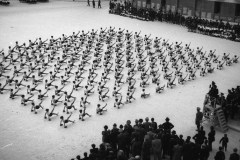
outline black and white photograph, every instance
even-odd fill
[[[240,0],[0,0],[0,160],[240,160],[240,59]]]

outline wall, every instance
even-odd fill
[[[171,10],[171,11],[175,12],[177,8],[177,4],[179,0],[167,0],[166,3],[166,9],[167,11]]]
[[[149,7],[156,9],[154,10],[158,10],[160,8],[161,4],[161,0],[149,0],[151,1],[150,5],[147,5],[147,0],[135,0],[135,5],[136,3],[137,8],[151,8]]]
[[[198,11],[201,18],[205,18],[212,19],[213,18],[214,6],[214,2],[213,2],[206,0],[198,0],[197,3],[196,7],[196,11],[197,13]]]
[[[230,3],[222,3],[221,8],[220,15],[221,19],[225,20],[226,21],[232,21],[235,16],[235,14],[236,4]]]
[[[155,10],[158,10],[161,6],[161,0],[151,0],[151,7],[153,8],[154,6]]]

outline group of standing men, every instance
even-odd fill
[[[101,5],[101,0],[98,0],[98,8],[102,8]],[[94,9],[95,7],[95,0],[92,0],[92,5]],[[90,6],[90,0],[88,0],[87,3],[88,3],[87,6]]]

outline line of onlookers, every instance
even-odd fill
[[[75,156],[77,157],[70,160],[139,160],[152,160],[150,159],[159,160],[165,159],[176,160],[208,160],[210,153],[212,150],[212,144],[215,140],[215,130],[213,126],[211,126],[210,131],[207,135],[202,125],[193,137],[187,136],[185,140],[182,134],[178,135],[174,129],[173,131],[174,126],[167,117],[165,122],[161,124],[157,124],[152,117],[150,121],[148,117],[144,119],[136,119],[135,124],[131,124],[131,120],[127,120],[126,124],[117,126],[117,124],[113,124],[112,128],[105,125],[102,134],[102,142],[97,149],[96,144],[91,145],[90,153],[84,152],[82,157],[79,155]],[[225,135],[218,141],[221,145],[215,156],[215,160],[225,160],[225,153],[227,150],[229,140],[227,134],[223,134]],[[239,160],[239,156],[236,147],[233,152],[228,159],[232,160]]]

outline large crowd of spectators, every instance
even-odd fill
[[[192,137],[188,135],[185,139],[182,135],[178,135],[174,129],[174,125],[171,123],[168,117],[164,123],[159,123],[155,122],[154,118],[149,119],[148,116],[145,120],[141,119],[136,119],[135,124],[131,124],[131,120],[127,120],[125,125],[121,125],[113,124],[112,128],[105,125],[102,134],[102,142],[98,148],[95,144],[92,144],[92,148],[90,150],[90,155],[86,152],[83,153],[83,157],[77,154],[76,158],[72,158],[72,160],[140,160],[151,160],[149,159],[160,160],[166,159],[175,160],[208,160],[210,153],[212,150],[212,144],[215,140],[215,130],[212,125],[208,134],[206,134],[202,125],[200,129],[196,130],[196,134]],[[225,160],[225,152],[227,149],[228,138],[226,133],[219,141],[221,145],[218,152],[214,156],[216,160]],[[235,147],[234,152],[231,156],[238,159],[229,159],[232,160],[239,160],[239,155],[237,154],[237,150]]]
[[[203,19],[196,17],[187,17],[186,20],[185,25],[187,26],[189,31],[200,33],[206,35],[222,38],[223,38],[235,41],[240,41],[240,25],[238,24],[231,24],[228,22],[223,22],[223,20],[211,20]]]
[[[109,6],[109,13],[138,19],[142,20],[153,21],[157,20],[158,21],[164,21],[168,23],[171,23],[186,26],[190,32],[196,32],[198,33],[216,37],[223,38],[235,41],[240,41],[240,25],[238,24],[231,24],[228,22],[224,22],[221,20],[211,20],[203,19],[196,17],[189,17],[179,14],[181,13],[176,12],[166,11],[166,9],[164,8],[160,8],[159,10],[155,10],[155,8],[140,8],[138,9],[132,5],[132,3],[126,1],[120,2],[111,0]]]

